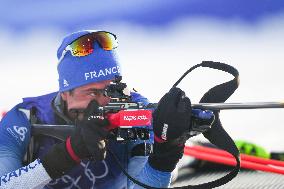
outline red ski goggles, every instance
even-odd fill
[[[82,36],[77,39],[67,46],[64,50],[59,60],[59,63],[61,60],[65,55],[67,51],[71,51],[72,56],[79,57],[86,56],[94,52],[94,42],[98,42],[99,46],[103,49],[106,50],[110,50],[114,49],[119,46],[118,45],[117,38],[115,34],[105,31],[99,31],[91,33]]]

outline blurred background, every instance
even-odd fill
[[[280,0],[189,0],[171,0],[167,1],[159,0],[126,0],[118,1],[112,0],[96,1],[92,0],[78,1],[72,0],[54,1],[38,1],[0,0],[0,60],[1,64],[0,79],[1,84],[0,107],[1,112],[9,110],[24,97],[40,95],[58,90],[57,61],[56,52],[64,36],[75,31],[85,29],[96,29],[110,31],[118,35],[120,59],[125,82],[156,103],[170,88],[186,70],[204,60],[209,60],[227,63],[238,69],[240,73],[240,87],[227,102],[283,101],[284,97],[283,72],[284,64],[284,1]],[[234,139],[244,139],[261,145],[272,151],[284,150],[284,143],[282,137],[284,130],[284,109],[267,109],[265,110],[227,110],[221,112],[221,118],[224,126]],[[230,80],[231,76],[223,72],[200,68],[183,80],[180,86],[191,99],[196,104],[207,90],[215,85]]]

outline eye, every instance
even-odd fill
[[[97,93],[93,92],[90,92],[89,95],[93,97],[97,96]]]
[[[93,97],[98,96],[104,93],[104,89],[92,89],[92,91],[90,91],[89,95]]]

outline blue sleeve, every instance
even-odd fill
[[[149,100],[147,98],[136,92],[131,92],[131,98],[133,102],[140,102],[145,106],[149,104]]]
[[[169,187],[171,178],[171,172],[165,172],[159,171],[155,169],[150,166],[147,160],[148,158],[144,156],[136,156],[131,158],[128,167],[128,173],[136,179],[141,182],[149,186],[163,188]],[[132,181],[128,180],[128,185],[129,185],[131,189],[142,189],[143,187],[134,184]]]
[[[150,166],[148,162],[148,156],[134,156],[129,159],[128,166],[128,173],[137,180],[149,186],[163,188],[168,187],[170,184],[171,176],[171,172],[163,172],[155,169]],[[142,189],[143,187],[138,186],[140,185],[135,185],[132,181],[128,179],[128,183],[129,189]],[[130,143],[130,150],[136,145],[143,142],[140,140]],[[146,142],[148,143],[154,143],[151,139]]]
[[[145,184],[149,186],[162,188],[166,188],[169,187],[171,178],[171,172],[165,172],[159,171],[151,167],[148,162],[146,164],[140,173],[138,174],[137,179],[141,181]],[[136,185],[135,184],[134,189],[142,189],[143,187]]]
[[[22,161],[26,151],[28,145],[30,140],[30,124],[28,118],[25,113],[19,110],[18,106],[16,106],[8,112],[2,119],[0,123],[0,176],[6,174],[4,173],[10,172],[22,167]]]

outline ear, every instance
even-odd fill
[[[68,92],[63,92],[60,94],[63,101],[67,101],[68,95],[69,95]]]

